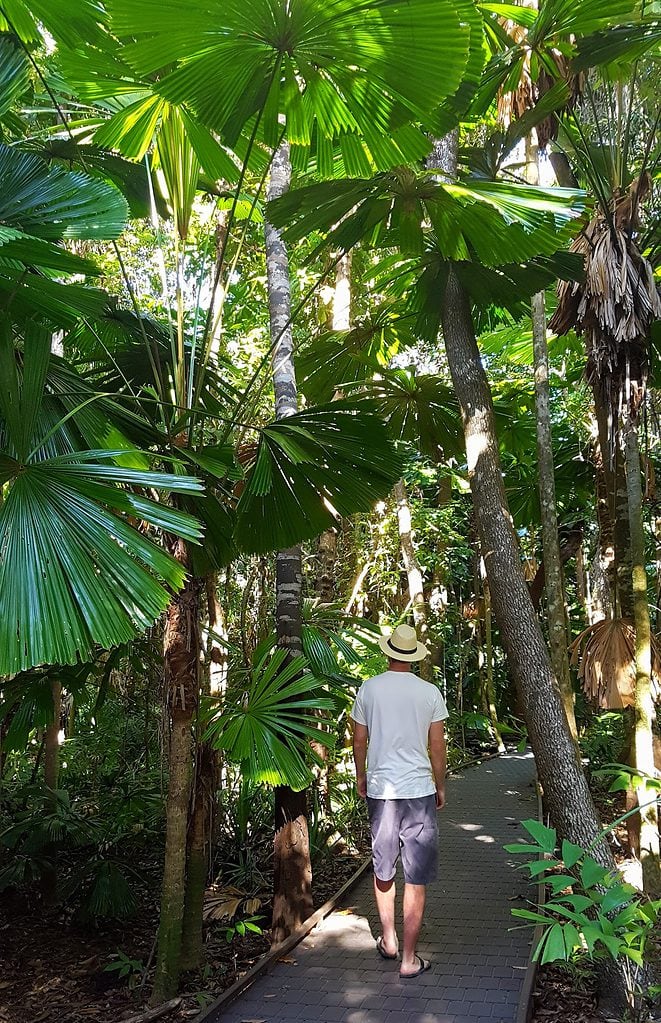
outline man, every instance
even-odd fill
[[[367,800],[372,839],[375,897],[382,928],[375,947],[383,959],[399,959],[399,945],[395,927],[395,874],[397,861],[401,853],[405,884],[403,902],[403,945],[400,968],[401,979],[417,977],[431,967],[431,963],[417,954],[416,946],[423,918],[427,884],[436,879],[438,838],[436,814],[445,804],[446,750],[443,721],[449,714],[440,691],[411,672],[412,663],[423,659],[429,651],[418,641],[414,628],[402,624],[388,637],[382,637],[379,642],[389,661],[388,671],[365,681],[359,691],[351,714],[354,724],[353,746],[358,794]]]

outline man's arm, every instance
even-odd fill
[[[368,727],[354,721],[353,728],[353,753],[356,772],[356,783],[358,795],[362,798],[366,798],[367,792],[366,767],[366,760],[368,740]]]
[[[431,723],[429,730],[429,752],[436,788],[436,803],[437,809],[442,809],[445,804],[445,780],[447,765],[446,745],[443,720]]]

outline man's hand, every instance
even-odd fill
[[[445,786],[436,789],[436,809],[440,810],[444,808],[446,800],[445,795]]]
[[[367,798],[367,785],[366,774],[361,776],[357,776],[356,781],[357,792],[360,798],[365,799]]]

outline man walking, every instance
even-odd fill
[[[387,671],[364,682],[359,691],[351,714],[354,724],[353,747],[358,794],[367,800],[372,839],[375,896],[382,930],[375,947],[383,959],[399,959],[399,946],[395,926],[395,874],[397,861],[401,855],[405,882],[403,902],[403,945],[399,977],[406,979],[417,977],[432,965],[416,953],[416,946],[423,918],[427,884],[436,879],[438,839],[436,813],[445,803],[446,748],[443,722],[449,713],[439,689],[410,672],[412,663],[423,659],[429,653],[410,626],[400,625],[388,636],[378,642],[390,661]]]

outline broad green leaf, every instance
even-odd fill
[[[410,0],[405,7],[385,0],[301,0],[287,6],[275,0],[189,0],[182,17],[182,4],[176,0],[107,0],[114,34],[125,43],[123,56],[141,76],[159,72],[159,92],[171,102],[190,105],[205,124],[218,131],[232,147],[252,117],[260,117],[260,133],[268,147],[275,148],[281,133],[279,117],[284,114],[289,142],[309,147],[316,135],[319,141],[360,135],[377,165],[391,165],[402,158],[392,147],[393,131],[412,121],[419,121],[459,89],[473,49],[481,50],[481,40],[462,13],[465,3],[458,5],[447,0]]]
[[[73,3],[68,0],[3,0],[0,16],[0,29],[15,31],[23,41],[30,43],[43,42],[42,25],[57,40],[74,46],[82,38],[92,41],[100,34],[99,23],[104,16],[97,0],[77,0]]]
[[[36,156],[0,144],[0,224],[6,224],[43,239],[111,239],[119,236],[126,222],[128,211],[125,199],[117,189],[107,183],[77,172],[68,171],[58,167],[52,168]]]
[[[592,857],[588,857],[581,866],[580,871],[581,880],[585,888],[591,888],[604,882],[609,876],[609,871],[604,868],[597,862]]]
[[[327,406],[317,406],[262,429],[255,461],[246,470],[246,485],[238,504],[236,541],[244,550],[253,552],[287,547],[318,534],[335,524],[336,516],[329,506],[344,515],[370,510],[378,499],[385,497],[401,474],[401,458],[387,437],[380,419],[338,402]]]
[[[568,958],[568,954],[565,942],[563,927],[559,924],[554,924],[547,933],[543,946],[543,951],[539,960],[542,965],[549,962],[560,960],[564,961]]]
[[[308,785],[312,776],[305,759],[309,746],[308,739],[313,736],[317,741],[330,744],[330,736],[318,728],[319,721],[311,712],[316,709],[330,709],[333,703],[322,697],[309,698],[316,682],[307,670],[307,662],[302,656],[288,661],[287,651],[279,649],[265,655],[255,666],[250,687],[238,704],[222,707],[210,713],[205,735],[214,746],[225,751],[231,759],[242,764],[242,768],[253,781],[274,785],[285,784],[300,790]]]
[[[0,34],[0,117],[10,110],[21,95],[26,89],[29,83],[27,58],[14,37],[8,34]]]
[[[117,450],[79,450],[80,434],[67,416],[54,418],[53,396],[44,395],[50,360],[49,334],[35,325],[27,332],[20,367],[6,321],[0,343],[0,438],[0,480],[4,486],[4,500],[0,509],[0,675],[15,673],[43,663],[71,664],[88,656],[95,646],[111,647],[132,639],[156,620],[184,580],[185,570],[162,549],[130,525],[127,516],[196,541],[201,533],[195,519],[125,489],[134,486],[186,495],[200,491],[200,482],[184,476],[138,470],[117,465],[114,460],[127,454],[126,446]],[[94,417],[82,414],[80,428],[95,433]]]
[[[567,870],[575,866],[584,854],[584,850],[579,846],[565,839],[562,843],[561,852],[561,857]]]
[[[528,819],[521,822],[523,827],[537,841],[544,852],[553,855],[557,844],[557,834],[555,829],[546,826],[534,819]]]

